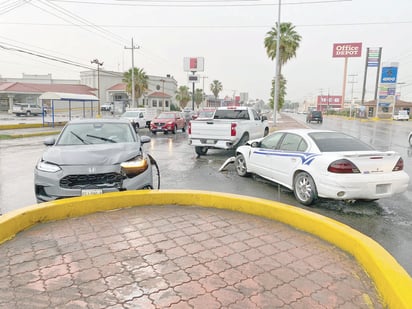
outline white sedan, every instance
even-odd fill
[[[251,173],[255,174],[293,190],[295,197],[301,204],[308,205],[315,203],[318,197],[349,201],[360,200],[376,200],[406,191],[409,181],[409,176],[403,171],[403,159],[394,151],[378,151],[371,146],[351,136],[340,132],[310,129],[294,129],[277,131],[270,135],[260,139],[250,141],[236,149],[235,167],[239,176],[246,176]]]

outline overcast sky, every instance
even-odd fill
[[[269,99],[271,82],[275,72],[275,62],[268,59],[263,43],[265,36],[278,19],[278,1],[260,0],[217,0],[201,1],[181,0],[177,1],[113,0],[0,0],[0,46],[15,47],[69,60],[91,68],[90,61],[97,58],[106,70],[125,71],[131,68],[131,50],[124,47],[131,47],[131,38],[139,48],[135,53],[134,63],[136,67],[143,68],[147,74],[163,76],[170,73],[177,80],[179,85],[188,85],[187,74],[183,69],[183,57],[205,57],[204,83],[205,92],[210,94],[210,83],[216,79],[222,82],[224,90],[221,95],[231,95],[246,91],[251,99]],[[281,70],[287,81],[287,99],[300,102],[320,94],[341,95],[343,86],[344,62],[343,58],[332,58],[333,43],[363,42],[362,58],[348,58],[346,98],[354,97],[360,99],[364,75],[366,47],[382,47],[382,61],[399,62],[398,81],[402,99],[412,101],[412,0],[335,0],[282,0],[280,21],[292,23],[302,38],[297,57],[291,60]],[[64,79],[80,79],[79,74],[84,68],[51,61],[27,54],[0,48],[0,76],[5,77],[21,77],[22,73],[31,74],[52,74],[53,78]],[[372,99],[377,70],[372,68],[368,70],[366,99]],[[203,88],[202,82],[195,87]]]

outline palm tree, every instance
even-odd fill
[[[290,23],[280,23],[280,39],[279,52],[280,56],[279,61],[279,75],[283,80],[285,89],[279,91],[279,102],[283,102],[286,91],[286,80],[282,77],[281,72],[281,68],[287,61],[296,56],[296,52],[299,46],[301,40],[301,36],[295,31],[295,27]],[[264,40],[264,44],[268,57],[272,60],[276,58],[277,40],[278,28],[278,23],[276,23],[276,27],[272,27],[271,31],[267,32],[267,35]],[[272,103],[273,101],[274,92],[272,92]],[[278,109],[280,109],[281,104],[278,104]],[[282,82],[280,82],[280,87],[282,87]]]
[[[196,89],[195,91],[194,100],[196,104],[197,108],[199,108],[201,103],[202,103],[203,99],[203,90],[201,89]]]
[[[280,75],[280,81],[279,98],[277,108],[279,111],[283,106],[285,97],[287,93],[286,90],[286,86],[287,82],[284,78],[283,75]],[[275,78],[273,78],[272,81],[271,93],[271,97],[269,100],[269,104],[272,109],[274,108],[274,94]]]
[[[134,68],[134,92],[136,101],[138,102],[138,100],[148,88],[148,77],[144,71],[144,69],[136,68]],[[129,71],[125,72],[123,76],[123,80],[126,84],[126,91],[130,96],[131,98],[132,94],[132,69],[129,69]]]
[[[178,89],[177,93],[176,91],[176,100],[180,103],[180,107],[183,108],[185,108],[187,104],[191,99],[191,94],[188,87],[186,86],[181,86]]]
[[[223,87],[221,82],[217,80],[214,80],[210,85],[210,89],[214,95],[217,103],[217,97],[218,99],[219,92],[223,90]]]

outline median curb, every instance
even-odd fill
[[[409,308],[412,301],[412,279],[407,273],[389,253],[374,240],[347,226],[332,219],[301,209],[281,203],[258,198],[223,193],[191,190],[161,190],[157,191],[131,191],[92,196],[67,199],[30,206],[10,212],[0,217],[0,244],[11,239],[18,233],[39,223],[76,217],[98,212],[138,206],[159,205],[200,206],[241,212],[266,218],[281,222],[316,236],[336,246],[354,256],[373,280],[385,304],[390,308]]]

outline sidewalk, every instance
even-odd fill
[[[0,308],[229,308],[383,308],[373,283],[353,257],[322,240],[278,222],[237,212],[209,208],[174,206],[138,207],[97,213],[82,217],[40,224],[19,234],[14,239],[0,245]]]

